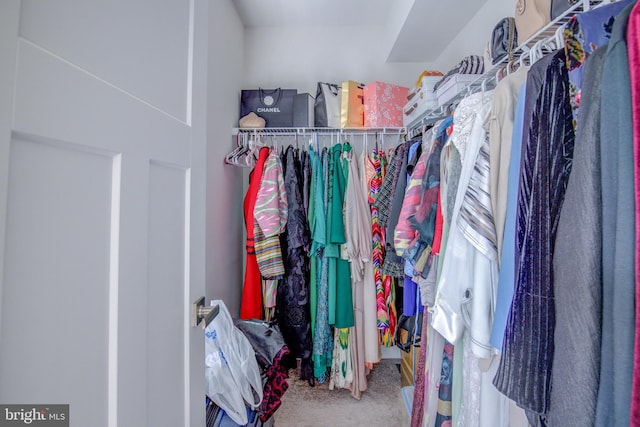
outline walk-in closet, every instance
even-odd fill
[[[638,187],[640,180],[640,6],[633,0],[167,0],[1,0],[0,11],[0,425],[128,427],[340,426],[477,427],[640,426],[640,300]]]
[[[635,243],[632,117],[633,59],[638,41],[633,19],[638,9],[633,1],[603,2],[486,1],[449,17],[454,8],[421,2],[390,7],[383,19],[374,20],[375,3],[357,19],[346,8],[324,20],[312,6],[293,5],[290,20],[263,17],[251,2],[235,1],[244,30],[242,89],[224,167],[245,178],[241,192],[246,243],[238,324],[257,317],[279,328],[291,360],[282,362],[290,385],[272,419],[254,407],[249,425],[302,425],[533,426],[634,425]],[[272,115],[272,99],[286,96],[286,88],[311,100],[307,110],[317,115],[307,123],[296,108],[292,121],[281,124]],[[379,121],[366,115],[384,109],[402,111],[399,121]],[[353,92],[364,98],[364,121],[353,121]],[[371,419],[370,398],[385,410]],[[342,106],[332,107],[333,97],[341,93]],[[383,377],[387,387],[381,393],[376,379]],[[384,103],[377,98],[376,86],[386,95]]]

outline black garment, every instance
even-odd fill
[[[293,367],[296,357],[301,359],[300,379],[310,380],[314,377],[311,363],[312,347],[309,308],[309,262],[307,250],[310,240],[310,233],[303,202],[302,193],[301,165],[295,149],[290,146],[284,153],[284,178],[288,201],[288,218],[285,232],[281,236],[281,246],[285,271],[285,277],[279,281],[277,293],[276,315],[281,331],[290,350],[289,367]]]

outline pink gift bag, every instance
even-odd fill
[[[409,88],[382,82],[374,81],[364,86],[364,127],[403,127],[403,109],[407,102]]]

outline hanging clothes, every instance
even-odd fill
[[[407,172],[409,161],[409,155],[410,147],[421,142],[413,140],[405,144],[398,153],[400,163],[399,170],[397,170],[398,177],[395,181],[388,217],[384,230],[384,234],[380,234],[380,241],[383,242],[384,255],[381,273],[389,276],[403,278],[404,276],[404,260],[396,254],[394,243],[394,234],[402,206],[405,191],[407,183]],[[375,214],[377,222],[377,209],[374,213],[375,205],[372,209],[372,218]],[[370,197],[370,203],[375,203],[377,197]]]
[[[602,245],[603,249],[602,282],[602,340],[601,367],[596,416],[596,426],[628,425],[633,373],[633,359],[635,302],[633,296],[635,292],[635,212],[633,179],[633,141],[629,64],[626,41],[628,19],[633,5],[628,5],[615,19],[603,68],[600,135],[601,141],[602,193]]]
[[[373,280],[373,266],[371,260],[371,245],[372,241],[370,212],[365,196],[357,160],[352,150],[344,150],[343,155],[348,167],[348,177],[345,198],[345,234],[346,240],[345,251],[351,270],[351,274],[354,310],[354,326],[349,331],[350,346],[354,372],[351,393],[356,399],[360,399],[362,392],[367,389],[367,374],[372,365],[380,360],[377,331],[376,316],[375,284]]]
[[[575,15],[567,22],[564,32],[564,41],[570,86],[570,97],[575,125],[581,103],[581,95],[583,75],[583,65],[590,55],[596,48],[609,42],[612,27],[616,16],[634,0],[621,0]]]
[[[373,368],[373,364],[377,363],[381,360],[378,329],[377,310],[377,292],[374,272],[373,255],[373,249],[374,245],[372,223],[372,211],[368,201],[370,189],[370,180],[368,178],[365,166],[365,154],[357,158],[356,154],[352,150],[351,154],[352,158],[351,162],[355,165],[353,169],[357,169],[360,178],[359,187],[359,191],[363,199],[360,204],[364,203],[360,208],[366,210],[360,220],[364,219],[362,235],[363,241],[359,243],[362,253],[367,254],[368,258],[364,265],[363,281],[365,308],[364,312],[365,334],[365,362],[368,368]],[[347,188],[349,193],[349,183],[356,185],[355,180],[349,180]],[[347,201],[354,200],[348,194]],[[347,239],[349,239],[349,232],[347,232]],[[352,280],[355,274],[352,271]],[[352,221],[347,222],[352,225]],[[371,325],[376,325],[372,329]],[[353,189],[350,191],[357,191]]]
[[[282,246],[284,254],[285,277],[278,283],[276,313],[282,333],[291,352],[292,358],[301,358],[300,379],[309,380],[313,378],[311,362],[311,355],[312,351],[309,312],[308,258],[306,252],[306,248],[310,240],[308,225],[304,210],[300,177],[301,168],[297,150],[290,146],[285,150],[285,168],[284,181],[289,202],[288,219],[286,225],[286,232],[282,236]]]
[[[576,141],[571,172],[559,221],[555,247],[554,266],[555,329],[551,395],[548,419],[550,425],[577,426],[594,425],[600,366],[601,321],[602,309],[601,288],[602,248],[592,243],[602,241],[600,162],[600,115],[602,68],[606,49],[595,49],[609,41],[614,16],[620,12],[627,2],[621,1],[577,15],[570,20],[564,33],[571,88],[576,126]]]
[[[331,366],[333,347],[333,338],[329,322],[329,297],[328,274],[328,260],[324,253],[327,242],[327,222],[329,159],[328,151],[325,147],[319,157],[310,147],[312,171],[313,176],[312,183],[312,193],[314,197],[312,205],[310,201],[310,213],[309,217],[312,222],[311,274],[312,298],[312,316],[314,328],[313,341],[313,363],[314,375],[320,383],[326,382],[328,370]]]
[[[331,150],[332,178],[330,187],[332,192],[332,196],[329,203],[328,230],[328,244],[325,250],[325,255],[330,258],[329,270],[330,289],[334,289],[333,301],[330,293],[330,307],[334,304],[334,322],[329,322],[337,328],[349,328],[353,326],[354,322],[350,267],[344,256],[343,246],[346,242],[344,219],[345,195],[348,170],[346,170],[342,158],[343,148],[347,151],[351,150],[350,145],[335,144]]]
[[[333,172],[332,189],[333,193],[330,219],[331,229],[329,240],[338,247],[338,251],[335,263],[335,289],[335,305],[336,309],[335,320],[333,359],[331,377],[329,388],[351,388],[354,374],[353,367],[352,351],[353,341],[350,337],[350,328],[354,326],[354,312],[353,297],[347,251],[345,246],[347,242],[345,230],[345,194],[348,177],[348,165],[343,160],[343,152],[351,152],[351,146],[346,143],[333,146],[331,150],[331,159],[333,163]]]
[[[592,53],[584,66],[581,108],[578,113],[577,129],[572,168],[559,221],[554,252],[554,296],[556,300],[556,325],[554,333],[554,352],[550,404],[548,416],[549,424],[575,427],[593,425],[595,418],[600,365],[601,321],[602,310],[601,291],[602,247],[595,243],[602,240],[600,162],[600,108],[602,68],[606,46]]]
[[[245,320],[252,319],[263,319],[262,288],[261,277],[255,253],[254,242],[254,211],[256,200],[262,177],[264,165],[270,150],[266,147],[262,147],[259,152],[258,159],[254,168],[250,174],[249,180],[249,184],[244,201],[244,212],[246,232],[246,263],[244,283],[241,302],[240,318]]]
[[[505,206],[502,250],[500,254],[500,266],[496,304],[493,317],[492,333],[490,344],[499,351],[502,349],[503,340],[507,319],[514,293],[515,277],[515,263],[516,257],[515,248],[516,242],[515,237],[516,227],[515,223],[516,219],[522,145],[524,109],[527,90],[525,81],[519,91],[513,126],[512,139],[509,150],[508,182]],[[501,88],[509,89],[513,88],[508,84],[503,86],[499,84],[497,90]],[[506,160],[502,155],[499,163],[501,168]],[[497,218],[495,227],[499,227]],[[504,177],[502,171],[500,175]]]
[[[521,254],[516,264],[516,288],[507,324],[500,365],[494,382],[499,390],[520,405],[535,414],[546,414],[548,410],[553,344],[554,318],[552,263],[556,229],[570,168],[574,142],[571,106],[569,102],[568,80],[565,52],[560,52],[552,56],[540,94],[537,100],[529,133],[524,145],[518,202],[517,239],[517,250]]]
[[[435,426],[442,366],[444,345],[444,339],[432,326],[432,310],[425,310],[423,317],[421,344],[417,367],[411,421],[411,427],[423,425],[430,427]],[[448,140],[447,130],[451,125],[453,118],[449,117],[436,123],[428,132],[428,138],[441,138],[439,143],[428,143],[432,145],[445,145]],[[435,282],[439,273],[437,261],[434,259],[429,272],[429,279],[432,284],[433,294],[435,294]],[[438,233],[434,233],[434,253],[438,255],[441,245],[441,240],[443,236],[441,222]],[[422,303],[433,308],[433,298],[423,298]],[[437,208],[441,215],[441,209]]]
[[[334,328],[334,338],[332,364],[329,386],[329,390],[345,388],[351,388],[354,375],[352,353],[352,341],[350,338],[350,328]]]
[[[640,7],[637,2],[630,14],[627,33],[632,103],[634,170],[635,203],[636,209],[635,226],[636,230],[635,249],[635,258],[636,272],[635,281],[636,291],[635,306],[636,304],[634,363],[634,376],[633,380],[630,421],[630,425],[640,425],[640,212],[638,208],[640,204]]]
[[[438,287],[434,309],[433,325],[448,341],[456,343],[461,336],[466,324],[474,327],[473,340],[477,347],[475,351],[479,357],[488,357],[489,353],[487,349],[491,324],[487,324],[490,320],[484,313],[490,312],[493,305],[497,276],[495,232],[491,215],[489,194],[488,153],[488,139],[483,127],[490,108],[490,94],[479,93],[463,99],[454,114],[454,126],[451,139],[456,146],[464,146],[465,155],[447,243],[445,248],[442,274],[438,281]]]
[[[265,163],[254,209],[254,242],[256,257],[262,278],[262,297],[265,319],[270,320],[275,309],[278,280],[284,275],[284,267],[280,242],[280,235],[285,231],[288,215],[288,200],[285,188],[281,160],[276,150],[271,150]]]
[[[498,259],[500,260],[502,252],[505,223],[507,212],[508,186],[510,182],[509,170],[511,158],[514,128],[516,102],[520,88],[526,80],[528,67],[522,67],[502,79],[497,85],[493,96],[489,124],[490,148],[490,191],[492,212],[495,224]]]

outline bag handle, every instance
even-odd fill
[[[336,96],[338,95],[340,91],[340,87],[338,85],[329,83],[324,83],[323,81],[322,85],[326,85],[328,89],[331,93],[332,95]]]
[[[280,99],[282,94],[282,92],[281,88],[278,88],[271,91],[267,91],[261,88],[259,88],[259,98],[260,102],[263,106],[268,107],[278,105]],[[269,96],[275,92],[277,95],[274,100],[273,104],[269,105],[265,104],[264,100],[266,96]]]

